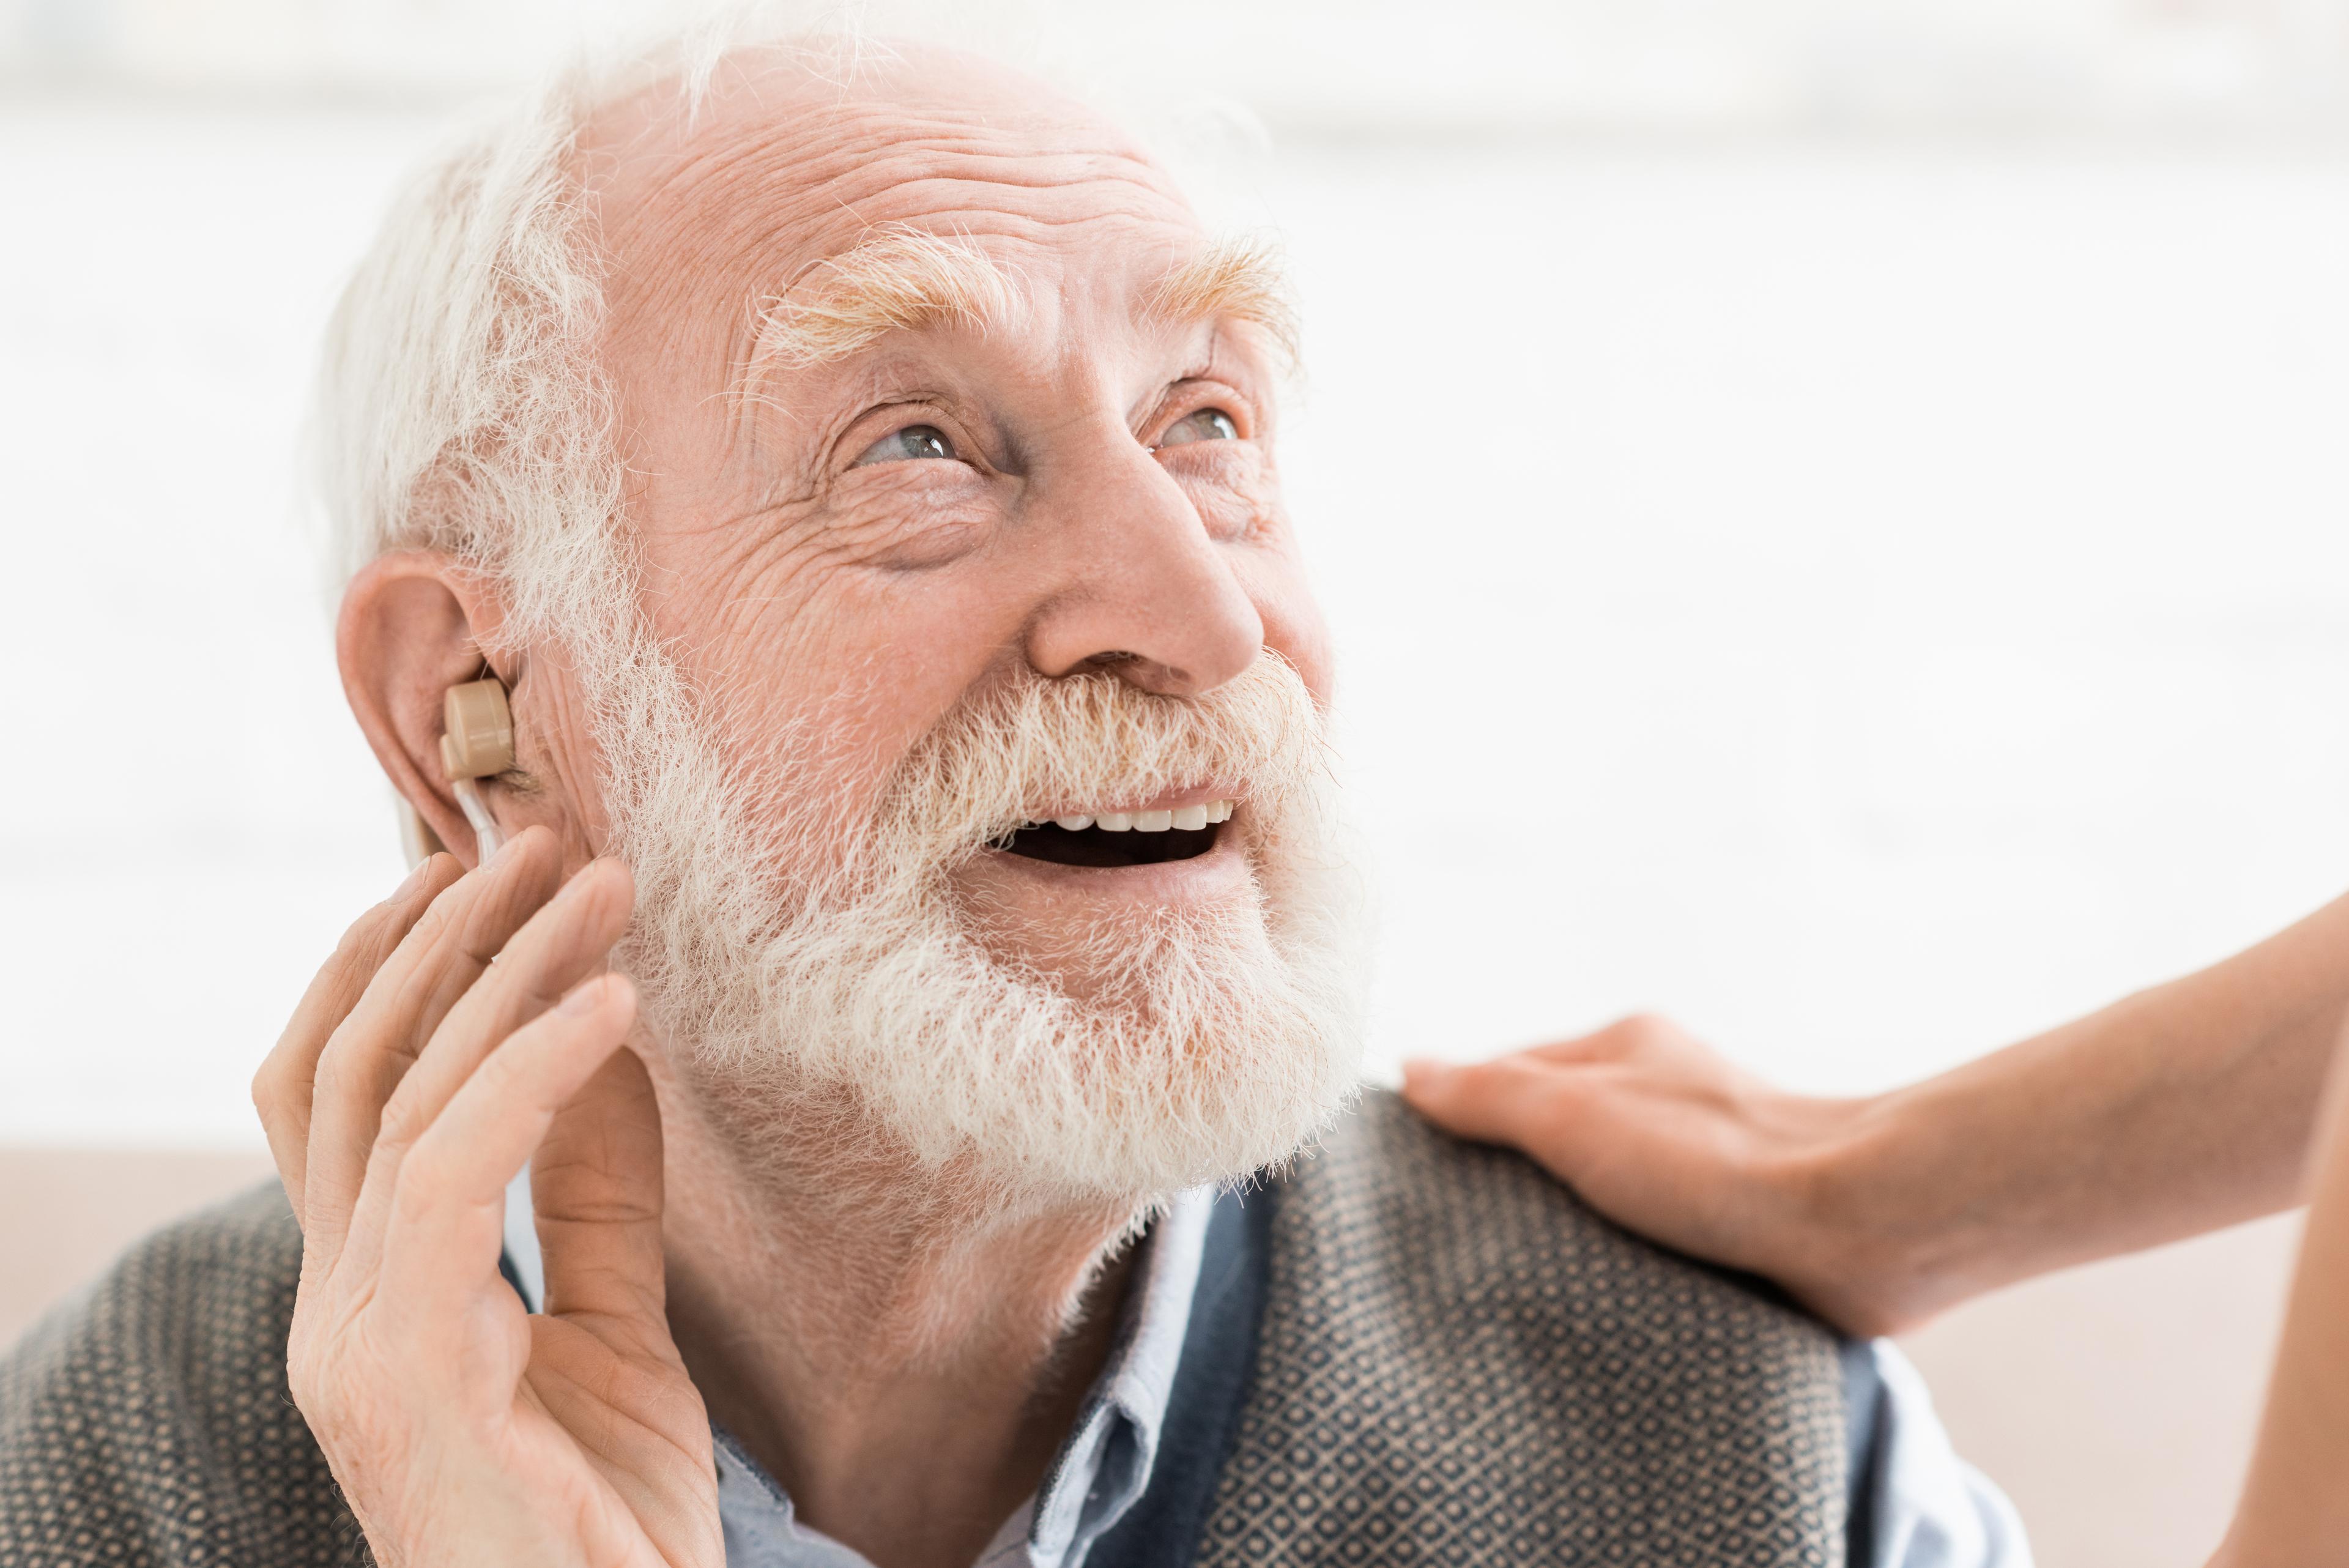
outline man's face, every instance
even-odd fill
[[[1014,78],[957,57],[916,57],[842,88],[792,69],[740,71],[693,132],[616,122],[586,157],[611,254],[609,345],[653,628],[719,710],[725,742],[750,755],[792,748],[795,808],[823,816],[867,813],[894,766],[958,705],[1029,670],[1049,679],[1103,669],[1148,693],[1196,698],[1235,679],[1270,649],[1326,697],[1326,639],[1278,501],[1273,451],[1277,348],[1247,314],[1253,280],[1182,277],[1209,243],[1168,180],[1109,126]],[[1098,828],[1015,847],[1101,865],[1073,866],[1009,850],[983,853],[952,871],[966,909],[985,911],[992,945],[1052,968],[1074,936],[1226,897],[1247,870],[1225,835],[1107,834]],[[1208,807],[1238,782],[1200,779],[1154,800],[1068,800],[1069,816]],[[808,348],[810,329],[876,306],[905,327],[840,332]],[[1002,282],[992,296],[963,257],[984,257]],[[944,266],[899,235],[949,241]]]
[[[1344,1095],[1354,1048],[1319,774],[1327,649],[1278,503],[1271,450],[1280,320],[1260,261],[1210,243],[1164,176],[1100,120],[962,58],[916,56],[829,86],[802,69],[733,67],[696,130],[682,133],[661,104],[605,119],[583,161],[610,255],[607,343],[648,628],[696,701],[697,722],[613,767],[623,848],[637,865],[648,1000],[698,1039],[704,1066],[735,1106],[791,1102],[812,1080],[850,1087],[926,1161],[970,1157],[1015,1188],[1138,1192],[1240,1171],[1286,1154]]]

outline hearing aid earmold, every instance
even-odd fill
[[[477,864],[497,854],[503,837],[482,800],[476,781],[501,774],[515,765],[512,722],[503,685],[496,679],[486,679],[449,688],[444,701],[444,733],[440,743],[444,773],[476,837]]]

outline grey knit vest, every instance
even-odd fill
[[[1198,1564],[1841,1564],[1846,1507],[1845,1399],[1834,1338],[1744,1284],[1616,1231],[1517,1156],[1454,1142],[1378,1095],[1271,1187],[1268,1254],[1256,1359],[1195,1549]],[[274,1185],[155,1234],[0,1361],[0,1567],[365,1564],[367,1550],[286,1388],[283,1357],[299,1269],[300,1232]]]

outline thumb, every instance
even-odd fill
[[[643,1062],[632,1049],[618,1049],[557,1117],[532,1166],[533,1193],[547,1279],[547,1310],[551,1313],[584,1312],[665,1324],[665,1273],[661,1228],[663,1210],[663,1140],[657,1103]]]

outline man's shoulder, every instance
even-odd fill
[[[274,1180],[167,1224],[134,1243],[102,1275],[45,1316],[0,1362],[0,1431],[16,1439],[30,1405],[80,1395],[99,1399],[105,1391],[87,1385],[87,1375],[100,1365],[143,1383],[162,1379],[181,1387],[282,1362],[301,1262],[301,1233],[280,1186]]]
[[[345,1563],[362,1556],[335,1493],[329,1472],[285,1386],[285,1341],[300,1272],[301,1234],[281,1189],[274,1182],[169,1225],[135,1244],[108,1272],[36,1325],[0,1362],[0,1561],[25,1565],[117,1562],[128,1564],[236,1561]]]
[[[1841,1550],[1848,1509],[1846,1393],[1836,1336],[1753,1282],[1678,1256],[1611,1226],[1520,1156],[1454,1139],[1421,1121],[1390,1094],[1371,1093],[1323,1141],[1269,1184],[1265,1294],[1253,1376],[1203,1539],[1199,1561],[1219,1566],[1290,1553],[1300,1561],[1330,1560],[1340,1542],[1369,1547],[1401,1532],[1433,1560],[1536,1563],[1572,1557],[1672,1564],[1816,1563]]]
[[[1729,1319],[1822,1356],[1827,1371],[1837,1354],[1837,1337],[1764,1282],[1689,1258],[1615,1226],[1536,1164],[1513,1149],[1459,1140],[1420,1117],[1391,1092],[1373,1090],[1282,1179],[1286,1201],[1299,1202],[1312,1222],[1292,1228],[1321,1268],[1390,1275],[1413,1293],[1464,1310],[1534,1312],[1543,1328],[1635,1335],[1705,1334]],[[1636,1320],[1624,1310],[1636,1304],[1646,1311]]]

